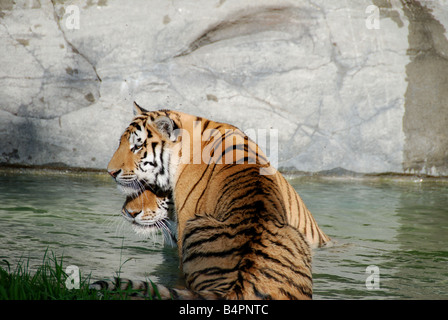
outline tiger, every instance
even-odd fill
[[[331,240],[319,227],[309,211],[294,189],[279,172],[271,167],[265,155],[256,143],[235,126],[172,110],[147,111],[134,102],[136,116],[121,137],[119,146],[108,165],[108,171],[126,195],[141,203],[140,210],[131,209],[132,200],[124,204],[123,211],[138,228],[157,228],[156,224],[141,224],[137,220],[149,204],[150,197],[165,197],[170,191],[174,204],[174,218],[177,225],[176,237],[181,269],[185,277],[186,289],[172,289],[157,284],[157,290],[163,298],[190,299],[312,299],[311,248],[327,244]],[[98,286],[107,288],[129,286],[147,290],[151,296],[155,293],[154,287],[141,282],[118,282],[114,283],[102,283]]]

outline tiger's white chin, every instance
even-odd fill
[[[127,196],[136,196],[142,193],[142,189],[140,188],[135,188],[133,187],[120,184],[117,184],[117,186],[120,192]]]
[[[150,239],[154,242],[162,242],[171,246],[176,246],[177,240],[177,231],[176,224],[170,220],[164,220],[160,223],[146,224],[141,224],[136,221],[132,221],[132,228],[135,233],[139,236],[146,239]],[[162,228],[162,224],[164,225]]]
[[[134,222],[132,225],[133,230],[136,234],[145,238],[153,238],[158,235],[161,231],[160,228],[155,225],[142,225]]]

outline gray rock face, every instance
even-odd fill
[[[147,109],[172,109],[231,123],[252,134],[265,148],[277,167],[311,172],[340,168],[363,173],[386,172],[448,175],[448,108],[445,102],[448,89],[447,39],[448,9],[437,1],[408,3],[375,1],[373,7],[369,1],[224,1],[189,0],[178,2],[137,0],[117,2],[100,1],[29,1],[2,1],[0,5],[0,36],[2,45],[0,59],[0,163],[36,165],[60,164],[86,168],[105,168],[118,143],[119,136],[132,118],[132,104],[134,100]]]

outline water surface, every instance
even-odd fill
[[[331,247],[315,250],[313,258],[314,299],[448,299],[448,181],[427,181],[417,178],[395,179],[329,179],[304,177],[288,177],[322,228],[335,240]],[[162,242],[139,238],[119,214],[124,198],[110,178],[103,174],[59,172],[16,171],[12,172],[0,171],[0,260],[6,259],[13,265],[21,258],[29,259],[32,267],[40,264],[47,248],[58,256],[63,256],[64,266],[75,265],[80,268],[82,275],[90,275],[93,279],[112,277],[120,271],[122,276],[134,279],[150,279],[169,285],[175,285],[180,282],[176,249],[164,246]],[[375,266],[377,274],[365,273],[368,266]]]

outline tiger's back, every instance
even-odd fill
[[[181,128],[187,132],[188,140],[183,142],[182,151],[189,150],[187,157],[182,159],[175,178],[174,194],[177,200],[176,211],[185,211],[178,216],[180,222],[187,220],[198,211],[224,214],[225,210],[231,210],[235,207],[224,208],[223,205],[237,198],[243,204],[248,198],[244,196],[247,185],[257,181],[268,184],[275,195],[277,200],[282,206],[287,223],[293,227],[298,229],[313,248],[322,246],[329,242],[330,238],[322,231],[303,201],[291,185],[280,172],[271,167],[266,156],[256,143],[240,130],[234,126],[174,111],[157,111],[149,113],[152,117],[163,116],[168,116],[175,121],[177,128]],[[193,149],[195,144],[199,144],[200,148]],[[247,175],[251,170],[256,174]],[[200,135],[201,140],[193,140]],[[241,184],[241,180],[246,180],[245,184]]]
[[[176,125],[181,128],[188,128],[190,136],[194,136],[194,129],[201,132],[202,139],[200,163],[194,163],[195,154],[190,141],[188,145],[183,145],[181,151],[190,148],[189,158],[180,162],[173,180],[174,203],[177,212],[180,258],[187,286],[195,292],[213,292],[226,299],[311,299],[312,293],[311,254],[308,242],[297,228],[289,225],[291,207],[293,206],[283,192],[282,183],[287,183],[278,172],[270,168],[265,156],[255,143],[235,127],[201,118],[167,113],[173,119],[183,119]],[[215,139],[210,139],[205,131],[214,129]]]

